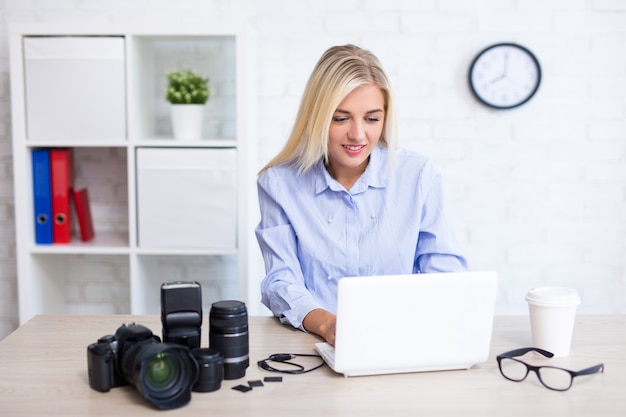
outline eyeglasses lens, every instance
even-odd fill
[[[547,386],[553,389],[560,390],[565,390],[569,388],[571,384],[572,380],[572,376],[566,371],[562,369],[549,367],[543,367],[539,369],[539,375],[542,382]]]
[[[526,365],[514,359],[506,358],[502,358],[500,364],[500,368],[503,375],[507,378],[514,381],[521,381],[527,376],[528,370]]]

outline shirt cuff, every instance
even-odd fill
[[[295,304],[291,306],[291,309],[284,311],[279,317],[280,321],[285,324],[289,324],[295,328],[299,329],[306,332],[306,330],[303,325],[303,320],[309,313],[315,309],[322,308],[319,304],[311,300],[306,301],[300,301]]]

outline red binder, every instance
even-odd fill
[[[50,150],[51,187],[52,197],[53,236],[53,243],[69,243],[71,239],[70,220],[70,190],[72,186],[72,148],[56,148]]]
[[[92,239],[95,235],[92,219],[88,192],[87,188],[81,188],[83,189],[73,191],[74,204],[80,229],[81,239],[86,242]]]

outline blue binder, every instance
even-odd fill
[[[32,154],[33,186],[34,204],[35,240],[37,244],[53,244],[52,208],[49,149],[33,149]]]

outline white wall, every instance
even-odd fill
[[[331,45],[352,42],[373,50],[382,60],[394,85],[399,109],[401,145],[431,155],[444,177],[449,212],[474,269],[493,268],[501,273],[498,313],[525,314],[524,295],[528,288],[540,285],[566,285],[578,289],[583,300],[581,313],[626,313],[626,0],[319,0],[314,2],[293,0],[0,0],[0,277],[0,339],[17,326],[16,281],[8,59],[7,22],[86,22],[199,21],[208,24],[221,18],[241,19],[249,24],[254,42],[258,84],[256,96],[251,97],[258,109],[256,132],[259,167],[280,149],[289,132],[306,79],[320,54]],[[521,43],[536,53],[543,67],[543,80],[537,97],[517,110],[497,111],[485,108],[471,97],[466,80],[468,67],[475,54],[487,45],[505,40]],[[253,263],[260,269],[257,248],[253,247]],[[250,208],[256,218],[256,204]]]

